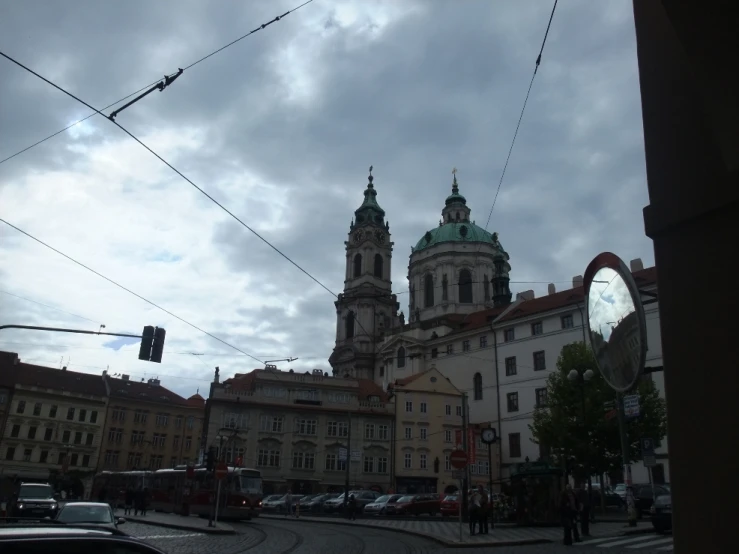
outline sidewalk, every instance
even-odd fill
[[[511,546],[548,543],[562,541],[563,530],[559,527],[516,527],[496,528],[487,535],[478,535],[470,536],[468,525],[463,523],[461,542],[458,522],[444,521],[424,521],[384,519],[380,520],[363,519],[352,521],[342,518],[310,517],[300,516],[299,521],[380,528],[407,533],[431,539],[445,546],[467,546],[471,547],[492,546]],[[625,527],[624,523],[601,523],[591,524],[591,539],[606,537],[648,533],[653,531],[650,522],[640,522],[636,528]],[[285,516],[277,516],[262,514],[259,518],[284,520]]]
[[[208,527],[208,520],[200,518],[196,516],[186,516],[148,511],[145,516],[141,515],[137,516],[128,515],[124,515],[123,510],[117,509],[115,512],[116,517],[122,517],[128,522],[132,522],[149,525],[189,531],[206,534],[235,534],[235,530],[229,525],[219,521],[216,527]],[[125,523],[124,526],[122,530],[125,530]]]

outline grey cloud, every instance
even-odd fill
[[[452,166],[458,166],[461,189],[478,224],[485,225],[551,8],[550,3],[490,2],[465,2],[464,10],[455,2],[421,3],[425,11],[390,23],[378,39],[357,35],[356,28],[342,28],[337,14],[328,9],[322,21],[324,33],[311,39],[319,58],[311,70],[320,88],[310,104],[288,103],[278,72],[289,70],[277,57],[327,5],[318,1],[186,72],[166,92],[153,94],[118,117],[120,122],[136,134],[162,129],[194,127],[203,135],[204,147],[195,154],[172,159],[180,169],[336,293],[343,288],[344,248],[349,222],[362,199],[369,164],[374,164],[379,201],[386,211],[395,243],[393,262],[394,290],[407,314],[406,273],[410,247],[438,221],[445,196],[450,193]],[[601,249],[651,261],[651,243],[644,237],[639,208],[647,203],[633,25],[628,5],[581,2],[560,3],[489,229],[498,232],[511,257],[512,280],[569,281]],[[63,71],[63,82],[95,105],[107,103],[187,63],[292,6],[292,2],[211,5],[135,2],[124,5],[76,4],[72,11],[50,2],[30,10],[12,6],[12,27],[0,27],[19,57],[44,67],[59,53],[74,61]],[[291,318],[286,307],[235,308],[232,313],[214,315],[214,333],[249,352],[300,356],[294,368],[326,367],[333,341],[335,317],[332,297],[254,236],[202,199],[204,232],[225,271],[247,279],[244,296],[268,297],[298,312]],[[34,79],[3,63],[0,67],[0,94],[13,109],[0,112],[0,124],[13,132],[0,134],[0,157],[68,123],[67,116],[86,112],[58,92],[40,86],[24,89]],[[69,152],[70,137],[59,137],[0,167],[0,187],[33,168],[58,167],[83,159],[83,154]],[[206,336],[188,341],[202,351],[223,352],[223,367],[254,365]],[[99,133],[75,142],[90,145],[121,136],[107,121],[92,118]],[[239,171],[276,188],[275,194],[256,194],[240,186]],[[231,330],[236,326],[255,329],[266,321],[270,332],[286,332],[287,341]],[[278,227],[268,228],[275,195],[287,205]],[[172,194],[182,194],[190,185],[173,178]],[[357,25],[376,28],[378,22],[366,17]],[[532,287],[513,284],[514,291]],[[582,244],[568,248],[574,238]]]

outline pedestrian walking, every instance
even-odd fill
[[[489,534],[488,521],[489,513],[489,498],[482,485],[478,485],[478,492],[480,499],[479,518],[478,516],[479,528],[479,534]]]
[[[588,492],[586,488],[584,488],[579,491],[578,497],[579,505],[579,512],[581,531],[581,535],[585,537],[590,536],[589,528],[591,512]]]
[[[468,506],[469,527],[470,531],[470,535],[475,535],[475,530],[480,514],[480,507],[481,498],[479,493],[477,490],[473,490],[470,495]]]
[[[292,495],[290,491],[289,490],[285,496],[285,517],[288,517],[292,512]]]
[[[570,484],[568,482],[561,496],[560,503],[560,510],[564,532],[563,545],[573,545],[573,539],[576,543],[581,541],[578,530],[576,521],[578,510],[577,500]]]
[[[135,498],[135,494],[132,488],[128,487],[125,492],[124,507],[124,515],[129,515],[133,508]]]
[[[352,493],[349,498],[348,506],[349,518],[352,521],[356,520],[357,502],[355,497]]]

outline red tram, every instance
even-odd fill
[[[150,508],[156,511],[181,514],[195,514],[208,518],[215,503],[218,481],[203,467],[193,468],[192,477],[188,479],[186,466],[179,466],[173,469],[158,470],[153,473],[150,500]],[[260,516],[262,501],[262,480],[260,470],[229,467],[227,477],[221,481],[218,518],[242,520]]]
[[[106,496],[106,500],[114,506],[123,508],[125,500],[125,491],[128,489],[134,490],[143,489],[147,489],[151,490],[154,471],[126,471],[120,472],[104,471],[99,473],[94,477],[91,495],[91,500],[97,500],[102,489],[105,488],[107,492]]]

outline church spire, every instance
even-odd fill
[[[372,174],[373,166],[370,166],[367,187],[364,193],[364,200],[361,206],[355,212],[356,221],[355,225],[358,226],[364,224],[377,224],[384,225],[384,220],[385,212],[379,205],[376,200],[377,194],[373,184],[374,178]]]
[[[457,167],[454,167],[452,171],[453,176],[452,193],[453,195],[457,195],[459,193],[459,189],[456,175],[457,171]]]

